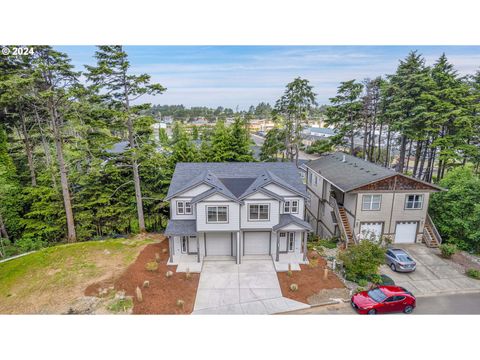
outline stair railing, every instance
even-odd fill
[[[348,246],[349,241],[346,229],[343,223],[338,204],[335,198],[331,196],[330,196],[328,201],[330,206],[334,209],[334,213],[337,220],[337,226],[338,224],[341,230],[341,236],[345,243],[345,248],[349,247]],[[356,242],[356,238],[352,228],[351,231],[354,242]]]
[[[438,243],[441,244],[442,242],[443,241],[441,236],[434,224],[431,218],[427,212],[427,214],[425,224],[426,225],[430,227]]]

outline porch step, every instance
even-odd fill
[[[424,238],[426,246],[432,248],[438,248],[439,246],[439,244],[429,224],[427,223],[426,222],[425,227],[426,231],[428,232],[429,236],[425,237]]]
[[[202,259],[205,261],[235,261],[235,257],[233,256],[206,256]]]
[[[353,233],[350,226],[346,212],[346,211],[343,206],[338,206],[338,208],[343,226],[345,230],[347,239],[349,245],[354,244],[355,244],[355,242],[353,238]]]

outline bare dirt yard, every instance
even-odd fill
[[[132,312],[135,314],[188,314],[192,312],[195,301],[196,292],[198,287],[199,277],[199,273],[192,273],[188,275],[185,273],[175,273],[176,266],[167,266],[168,256],[168,241],[161,242],[147,245],[141,252],[133,263],[118,277],[113,281],[109,280],[90,285],[85,291],[85,295],[90,296],[97,296],[113,285],[114,292],[125,292],[127,298],[133,299],[133,308]],[[154,270],[146,270],[147,263],[151,264],[156,262],[159,267]],[[141,300],[137,296],[137,286],[141,292]],[[173,273],[171,277],[166,276],[167,270]],[[144,286],[145,282],[148,282],[148,286]]]
[[[316,304],[318,300],[318,297],[323,298],[322,293],[323,291],[333,289],[346,289],[342,282],[332,271],[328,270],[327,277],[325,277],[326,260],[322,258],[314,251],[309,251],[308,258],[311,264],[307,265],[300,265],[302,271],[293,271],[290,277],[287,272],[281,272],[277,273],[283,296],[294,300],[310,304]],[[291,284],[298,284],[298,290],[293,292],[290,288]]]
[[[0,314],[59,314],[68,313],[72,305],[79,299],[83,298],[84,288],[93,282],[100,282],[106,279],[116,279],[137,256],[144,247],[156,239],[154,234],[146,234],[138,237],[76,243],[50,247],[25,256],[5,262],[0,264]]]

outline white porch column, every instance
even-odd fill
[[[240,231],[236,232],[236,263],[239,264],[241,263],[241,250],[240,235]]]
[[[174,248],[174,238],[171,236],[168,237],[169,245],[169,253],[170,257],[169,261],[172,262],[173,262]]]
[[[197,233],[197,262],[200,263],[200,247],[199,242],[200,244],[200,239]]]
[[[303,260],[306,261],[307,259],[307,255],[308,249],[307,244],[308,238],[308,234],[305,230],[305,232],[303,232],[304,251],[304,253]]]
[[[279,252],[280,246],[279,237],[279,233],[277,230],[276,235],[276,259],[275,261],[279,262]]]

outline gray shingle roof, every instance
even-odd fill
[[[321,175],[345,192],[352,190],[358,187],[398,174],[394,171],[341,152],[334,153],[323,155],[318,159],[310,161],[306,165]],[[342,160],[345,156],[345,161]]]
[[[301,195],[307,197],[306,188],[294,163],[279,162],[265,163],[248,163],[232,162],[230,163],[177,163],[175,170],[166,199],[168,200],[175,195],[203,182],[211,185],[228,195],[235,197],[232,192],[239,193],[241,187],[245,187],[248,181],[241,180],[237,183],[224,179],[255,179],[248,187],[246,191],[239,197],[244,196],[247,192],[273,181],[282,185]],[[232,191],[228,190],[232,187]]]
[[[197,235],[196,226],[196,220],[169,220],[165,231],[165,235],[170,236],[184,236]]]
[[[311,231],[312,229],[311,225],[308,222],[304,221],[297,217],[290,214],[281,214],[280,216],[279,223],[273,227],[274,232],[275,231],[284,227],[292,223],[304,228],[306,230],[307,230]]]
[[[438,186],[397,172],[378,165],[344,153],[338,152],[323,155],[318,159],[307,162],[306,166],[312,169],[327,179],[342,191],[347,192],[368,184],[396,175],[403,176],[418,182],[423,183],[433,188],[441,191],[445,190]]]

